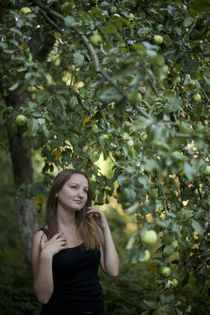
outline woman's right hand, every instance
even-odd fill
[[[67,241],[62,232],[56,234],[49,240],[48,241],[44,232],[41,238],[41,255],[48,256],[53,256],[62,250],[68,248]]]

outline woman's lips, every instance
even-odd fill
[[[82,204],[82,201],[78,200],[75,200],[76,203],[81,204]]]

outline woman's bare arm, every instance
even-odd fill
[[[45,235],[42,231],[39,231],[34,234],[32,245],[32,266],[33,270],[34,290],[38,300],[42,303],[45,304],[48,302],[53,292],[54,287],[53,283],[52,264],[53,256],[62,249],[67,248],[67,243],[64,237],[59,233],[53,236],[53,238],[48,241]]]
[[[104,272],[111,277],[116,277],[119,273],[119,257],[117,252],[115,246],[111,233],[108,223],[105,216],[104,212],[100,210],[96,207],[89,207],[87,213],[90,217],[93,215],[98,215],[97,219],[96,220],[98,223],[98,230],[101,243],[100,249],[101,253],[101,266]]]

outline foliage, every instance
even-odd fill
[[[156,270],[152,288],[155,292],[145,303],[145,309],[155,314],[185,314],[188,310],[184,300],[177,291],[195,278],[201,287],[206,288],[206,278],[209,262],[207,254],[207,233],[209,202],[207,197],[209,176],[206,170],[208,163],[208,129],[206,116],[209,100],[207,89],[209,82],[209,46],[207,42],[209,18],[208,1],[162,1],[138,1],[132,0],[114,1],[56,1],[52,0],[38,1],[4,1],[1,9],[0,50],[2,63],[0,67],[1,87],[1,112],[0,116],[1,148],[8,150],[7,131],[19,130],[27,145],[36,152],[40,150],[44,163],[42,171],[45,180],[27,193],[36,197],[37,204],[41,204],[53,170],[71,166],[87,170],[92,176],[95,202],[100,205],[107,202],[112,195],[121,203],[126,214],[136,217],[137,227],[129,243],[130,261],[139,264],[146,246],[142,244],[139,231],[153,229],[159,234],[159,244],[153,260]],[[19,90],[25,95],[25,103],[15,110],[4,104],[8,94],[14,94]],[[113,176],[108,177],[101,173],[96,163],[102,153],[105,160],[111,159]],[[16,116],[21,114],[27,117],[26,125],[21,127],[16,124]],[[172,270],[171,276],[165,279],[161,274],[162,266],[170,266]],[[168,280],[178,279],[178,289],[167,286]],[[92,34],[99,34],[98,41],[93,40]],[[24,12],[23,7],[31,8]]]

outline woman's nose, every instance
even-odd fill
[[[79,190],[78,192],[78,196],[81,198],[85,197],[84,196],[84,191],[83,190]]]

